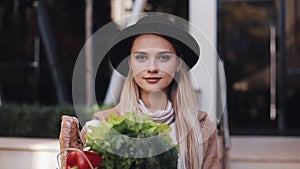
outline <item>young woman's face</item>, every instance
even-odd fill
[[[172,81],[177,70],[181,69],[181,63],[177,56],[174,48],[171,43],[167,40],[159,36],[152,34],[144,34],[139,36],[134,40],[133,45],[131,50],[131,54],[129,64],[132,70],[134,79],[137,84],[140,88],[141,94],[145,93],[149,93],[155,90],[160,90],[166,93],[168,87]]]

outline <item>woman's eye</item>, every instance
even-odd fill
[[[162,55],[158,57],[159,60],[164,61],[168,61],[170,58],[170,56],[168,55]]]
[[[146,56],[144,55],[138,55],[134,57],[136,58],[136,59],[140,61],[146,60]]]

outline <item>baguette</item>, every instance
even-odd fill
[[[61,167],[62,169],[66,169],[66,159],[69,152],[68,151],[64,151],[68,148],[74,148],[82,150],[83,148],[83,143],[80,136],[79,123],[77,118],[75,117],[68,116],[64,115],[63,117],[62,115],[61,128],[59,138],[60,147],[61,155]]]

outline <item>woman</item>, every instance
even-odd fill
[[[95,113],[94,118],[98,120],[107,119],[109,115],[113,113],[121,115],[125,112],[135,112],[149,115],[151,119],[159,123],[164,123],[170,125],[172,129],[171,136],[175,142],[179,144],[179,155],[178,168],[195,169],[215,169],[219,168],[217,149],[217,137],[215,127],[208,119],[207,114],[198,110],[199,104],[198,97],[193,89],[189,76],[189,70],[197,63],[199,56],[199,47],[195,39],[189,34],[178,27],[165,17],[157,14],[149,14],[138,21],[136,24],[125,29],[116,37],[115,42],[109,53],[112,64],[117,71],[127,77],[121,94],[120,101],[115,108]]]

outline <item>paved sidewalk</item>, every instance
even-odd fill
[[[300,169],[300,137],[282,137],[248,136],[232,136],[231,140],[232,144],[230,151],[228,153],[228,169],[290,169]]]
[[[15,169],[19,168],[26,169],[57,169],[57,162],[56,158],[59,152],[59,143],[58,139],[47,139],[25,138],[1,137],[0,138],[0,169]]]

